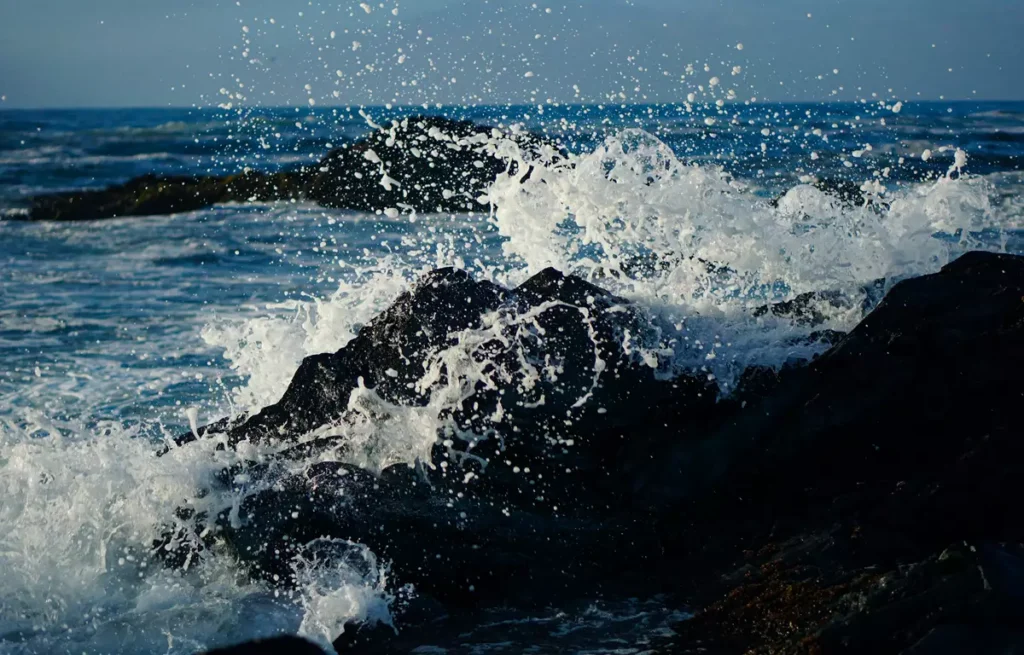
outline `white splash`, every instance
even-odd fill
[[[234,461],[233,455],[215,451],[215,442],[203,442],[156,458],[154,444],[130,429],[111,423],[92,429],[80,424],[49,425],[51,436],[39,437],[0,418],[0,565],[4,591],[0,606],[0,653],[74,652],[155,653],[186,655],[249,640],[294,633],[333,612],[338,621],[345,611],[349,620],[385,620],[388,597],[384,591],[386,578],[371,565],[350,572],[343,577],[322,577],[315,590],[307,584],[300,599],[277,598],[269,589],[245,581],[231,557],[212,555],[192,559],[181,569],[168,569],[154,556],[155,541],[175,523],[175,508],[185,506],[215,514],[237,500],[229,493],[200,494],[215,472]]]
[[[379,263],[356,271],[353,280],[341,282],[338,289],[328,298],[313,298],[307,301],[291,301],[266,307],[267,313],[245,321],[218,321],[203,329],[202,337],[209,346],[222,348],[233,369],[248,380],[247,384],[236,390],[232,399],[235,414],[250,413],[275,402],[281,397],[303,358],[311,355],[337,351],[354,338],[360,328],[389,306],[399,294],[409,287],[409,278],[415,272],[385,256]]]
[[[586,155],[559,155],[549,148],[529,153],[502,133],[451,144],[515,162],[516,171],[531,170],[530,176],[502,175],[486,194],[491,205],[490,228],[501,236],[501,257],[469,265],[476,277],[513,287],[548,266],[579,275],[634,302],[653,328],[624,345],[656,369],[706,375],[727,390],[749,365],[778,366],[817,355],[828,346],[805,338],[814,329],[848,330],[864,317],[866,284],[935,272],[964,249],[996,247],[971,236],[1000,222],[987,181],[965,175],[888,192],[878,183],[864,184],[866,203],[852,207],[808,184],[793,187],[773,204],[717,167],[686,164],[663,142],[641,130],[625,130]],[[208,343],[223,345],[235,369],[250,379],[235,401],[251,411],[277,400],[304,356],[337,350],[431,266],[467,266],[443,229],[430,227],[439,254],[433,261],[389,255],[360,270],[329,299],[287,304],[290,317],[256,319],[241,325],[222,324],[203,333]],[[488,316],[482,329],[457,335],[455,346],[425,356],[424,374],[416,385],[427,405],[413,408],[391,405],[362,385],[352,395],[346,420],[317,432],[317,436],[346,436],[345,461],[373,470],[425,461],[440,434],[460,433],[450,416],[476,389],[511,384],[527,389],[545,374],[526,365],[514,380],[477,355],[480,345],[496,338],[508,346],[510,332],[531,321],[531,316]],[[808,328],[782,318],[754,316],[754,308],[817,290],[839,291],[849,300],[837,306],[818,303],[826,323]]]
[[[365,546],[337,539],[319,539],[307,545],[302,555],[296,557],[293,563],[294,576],[301,598],[303,615],[298,634],[314,640],[329,651],[333,651],[332,643],[354,623],[370,625],[381,623],[392,626],[389,604],[392,598],[387,591],[387,571],[378,565],[376,556]]]
[[[756,195],[754,190],[717,168],[685,164],[658,138],[638,130],[627,130],[608,139],[592,153],[553,160],[526,157],[514,144],[505,143],[503,153],[533,171],[527,181],[502,176],[490,191],[494,225],[505,238],[504,251],[510,263],[520,262],[530,274],[549,266],[590,279],[631,300],[669,324],[703,324],[703,334],[678,334],[676,346],[680,368],[711,368],[722,380],[752,362],[777,366],[793,355],[792,346],[749,313],[752,308],[814,290],[838,290],[857,298],[861,287],[881,278],[891,279],[934,272],[967,248],[994,248],[973,238],[971,234],[1000,224],[987,181],[970,177],[912,186],[885,195],[883,205],[880,185],[865,185],[880,201],[851,207],[811,186],[797,186],[784,195],[775,206]],[[731,342],[733,353],[710,364],[701,361],[711,342]],[[864,317],[862,311],[837,314],[826,326],[844,331]],[[678,347],[685,340],[703,342],[701,348]],[[956,159],[957,171],[967,160]],[[778,342],[773,350],[768,336]]]

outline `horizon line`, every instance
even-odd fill
[[[73,106],[69,105],[47,106],[5,107],[0,103],[0,112],[33,111],[146,111],[169,110],[214,111],[265,110],[297,110],[312,113],[341,109],[349,110],[372,109],[391,111],[406,109],[415,109],[419,111],[439,111],[448,109],[495,108],[500,107],[535,108],[537,103],[496,102],[468,104],[444,103],[439,106],[435,104],[425,107],[421,104],[394,104],[389,107],[385,104],[342,104],[311,107],[304,105],[266,105],[239,107],[224,109],[215,105],[201,107],[193,105],[153,105]],[[871,106],[880,103],[883,99],[874,99],[867,102],[859,100],[801,100],[738,102],[731,106],[793,105],[858,105]],[[900,102],[904,105],[969,104],[1024,104],[1024,99],[982,99],[958,98],[950,99],[891,100],[891,102]],[[618,103],[588,102],[584,103],[552,103],[543,105],[547,107],[602,107],[607,108],[626,107],[681,106],[688,104],[683,100],[668,102]],[[695,107],[710,106],[714,103],[691,103]]]

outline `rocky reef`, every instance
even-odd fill
[[[169,567],[214,548],[233,552],[254,578],[287,587],[291,561],[324,537],[366,546],[390,564],[394,582],[415,585],[416,599],[394,607],[397,630],[350,626],[336,644],[345,653],[409,652],[421,644],[453,645],[485,606],[545,607],[576,598],[665,597],[694,613],[649,653],[1004,653],[1024,649],[1024,525],[1020,412],[1024,399],[1024,257],[970,252],[936,274],[897,283],[869,316],[848,335],[830,334],[831,350],[805,366],[748,370],[736,391],[724,398],[704,374],[668,377],[629,345],[651,325],[625,301],[583,280],[547,269],[516,289],[502,288],[449,268],[429,274],[339,352],[306,359],[280,402],[237,424],[222,422],[181,437],[174,447],[187,448],[198,439],[216,439],[224,449],[272,448],[274,453],[225,470],[217,484],[251,492],[233,515],[206,516],[186,509],[157,549]],[[416,467],[404,450],[417,426],[424,426]],[[800,311],[800,301],[763,310],[779,314]],[[290,652],[253,645],[236,652]]]
[[[478,200],[500,174],[517,174],[515,166],[498,150],[496,143],[504,140],[537,153],[543,147],[555,152],[554,146],[528,133],[502,132],[494,128],[435,116],[417,116],[375,127],[366,137],[332,150],[316,165],[274,173],[247,171],[227,176],[190,176],[166,177],[147,175],[110,188],[39,195],[28,200],[27,220],[76,221],[138,216],[165,215],[199,210],[221,203],[235,202],[306,201],[333,208],[366,211],[464,212],[480,207]]]

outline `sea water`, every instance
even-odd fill
[[[260,636],[299,632],[325,644],[354,621],[389,622],[391,603],[406,590],[374,553],[357,548],[338,558],[327,543],[293,564],[299,588],[287,593],[250,583],[228,557],[210,557],[171,572],[153,562],[151,546],[186,500],[214,510],[238,504],[229,493],[199,497],[199,490],[233,457],[205,443],[154,457],[171,437],[223,416],[242,416],[278,400],[304,356],[338,350],[423,273],[440,266],[459,266],[479,278],[514,286],[548,265],[586,277],[637,304],[648,328],[623,345],[662,374],[699,371],[727,391],[749,364],[777,365],[810,358],[827,347],[806,338],[811,328],[753,315],[756,307],[812,290],[837,290],[851,302],[827,309],[825,327],[848,331],[878,301],[864,288],[935,271],[969,248],[1024,253],[1023,105],[1016,103],[871,105],[742,105],[723,120],[715,108],[689,105],[518,107],[433,108],[429,111],[510,130],[529,129],[561,143],[558,155],[525,154],[500,135],[489,146],[534,171],[526,182],[504,177],[479,199],[477,211],[460,215],[360,214],[295,203],[228,205],[180,215],[77,223],[28,223],[15,220],[31,193],[113,185],[140,174],[225,173],[245,168],[281,169],[317,161],[330,149],[423,108],[218,111],[153,110],[0,112],[0,270],[0,653],[188,653]],[[582,598],[579,606],[531,616],[499,616],[467,641],[517,653],[531,643],[581,651],[648,642],[682,615],[652,599],[606,607]],[[351,461],[372,469],[425,457],[461,385],[473,385],[482,373],[467,368],[433,393],[429,404],[382,426],[369,419],[350,425]],[[432,354],[422,385],[467,359],[481,335],[465,334],[454,348]],[[870,201],[866,206],[847,206],[810,185],[816,179],[853,180]],[[361,388],[353,397],[353,410],[380,400]],[[529,317],[504,316],[483,327],[492,330]]]

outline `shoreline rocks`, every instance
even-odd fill
[[[550,148],[554,154],[555,147],[530,134],[508,134],[469,122],[422,115],[379,127],[361,139],[330,151],[317,165],[273,173],[249,171],[227,176],[142,176],[110,188],[39,195],[28,200],[27,214],[14,217],[32,221],[80,221],[124,217],[176,214],[204,209],[220,203],[235,202],[306,201],[332,208],[375,212],[393,209],[402,211],[458,213],[482,207],[478,200],[500,174],[517,174],[514,165],[496,154],[495,138],[507,138],[528,149]]]
[[[698,379],[657,380],[653,371],[620,349],[622,331],[644,329],[626,303],[581,280],[547,270],[517,289],[501,289],[451,269],[436,271],[369,326],[343,351],[306,360],[281,403],[239,426],[212,427],[228,448],[250,440],[280,440],[286,462],[312,462],[298,473],[267,460],[224,475],[224,485],[273,480],[241,505],[238,522],[203,516],[223,543],[264,580],[286,572],[287,559],[311,540],[326,536],[364,544],[392,565],[393,576],[445,610],[454,635],[483,605],[554,606],[567,599],[668,595],[697,614],[675,628],[676,636],[652,652],[755,653],[902,653],[1003,652],[1024,646],[1024,523],[1020,412],[1024,400],[1024,257],[971,252],[936,274],[897,283],[873,312],[829,351],[806,366],[750,373],[735,398],[722,399]],[[497,439],[475,443],[455,434],[435,445],[419,471],[400,464],[376,473],[321,457],[339,442],[294,443],[322,422],[352,420],[350,400],[361,387],[377,390],[371,412],[384,426],[378,446],[389,443],[388,411],[429,407],[429,395],[405,386],[469,334],[487,334],[457,362],[494,363],[489,384],[469,385],[451,424],[492,431]],[[524,363],[557,359],[559,375],[526,383]],[[390,652],[370,635],[345,652]],[[398,628],[431,635],[429,625],[398,617]],[[446,368],[432,390],[455,384]],[[483,421],[501,405],[502,421]],[[799,303],[775,311],[799,311]]]

